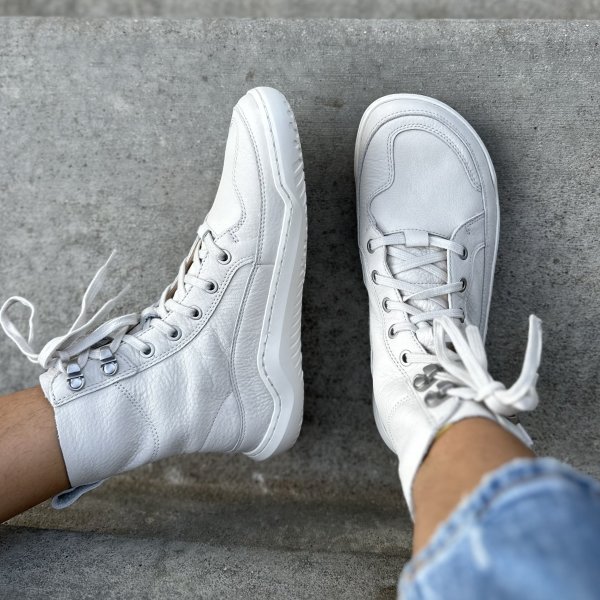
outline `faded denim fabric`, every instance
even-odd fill
[[[400,577],[399,596],[403,600],[522,600],[593,600],[600,599],[600,483],[553,459],[541,458],[514,461],[487,476],[481,484],[459,507],[434,535],[428,546],[408,563]]]

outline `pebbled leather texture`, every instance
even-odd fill
[[[119,369],[116,375],[108,377],[101,371],[99,361],[89,360],[84,368],[86,386],[79,392],[70,391],[64,372],[53,368],[40,377],[43,389],[54,409],[59,438],[71,484],[75,488],[174,454],[197,452],[252,452],[265,437],[274,409],[273,398],[258,371],[259,346],[281,232],[284,228],[284,205],[276,188],[267,146],[272,143],[260,117],[260,109],[255,98],[248,94],[235,107],[228,136],[222,179],[212,208],[206,218],[205,225],[213,234],[216,244],[232,256],[228,264],[221,264],[213,255],[204,260],[198,277],[215,281],[217,288],[213,293],[191,285],[181,303],[202,310],[199,320],[171,312],[164,322],[181,329],[182,336],[175,342],[153,326],[136,334],[154,348],[153,356],[146,357],[129,345],[122,344],[116,353]],[[79,496],[72,491],[64,498]]]
[[[355,156],[359,244],[364,280],[369,298],[371,354],[375,416],[379,431],[387,444],[399,457],[399,472],[407,502],[412,510],[411,486],[414,476],[435,435],[443,424],[471,416],[493,417],[486,408],[476,403],[449,399],[435,407],[426,406],[423,392],[418,392],[413,385],[414,378],[422,372],[423,363],[403,363],[403,352],[422,354],[428,351],[413,331],[403,331],[395,337],[388,335],[390,325],[409,318],[405,313],[398,311],[387,312],[383,306],[385,297],[401,301],[400,292],[375,283],[372,278],[373,271],[386,275],[392,275],[384,246],[369,252],[368,241],[394,232],[405,232],[407,246],[420,246],[427,232],[459,243],[469,250],[464,261],[456,253],[448,252],[448,281],[457,282],[462,276],[469,282],[465,292],[450,294],[450,308],[464,308],[466,320],[478,326],[483,336],[486,330],[498,236],[498,203],[495,174],[485,147],[473,129],[453,110],[432,99],[409,95],[398,95],[380,99],[367,110],[360,125]],[[417,282],[425,283],[427,274]]]

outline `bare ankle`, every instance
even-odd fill
[[[446,520],[462,499],[476,488],[483,476],[515,458],[531,458],[535,454],[519,440],[502,427],[491,420],[482,418],[474,418],[460,421],[442,432],[434,442],[416,475],[413,488],[415,515],[414,551],[418,552],[428,541],[439,525]]]

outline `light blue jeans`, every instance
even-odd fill
[[[514,460],[488,476],[439,529],[426,548],[413,558],[404,569],[399,582],[399,597],[403,600],[522,600],[581,600],[600,599],[600,483],[555,460],[545,459]]]

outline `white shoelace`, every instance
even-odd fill
[[[153,351],[151,346],[133,334],[140,328],[154,327],[166,335],[175,338],[181,333],[163,320],[173,311],[195,319],[201,318],[200,308],[182,305],[179,301],[190,285],[200,287],[213,294],[218,288],[214,281],[197,276],[202,263],[209,255],[217,256],[221,262],[228,262],[231,256],[216,244],[211,231],[202,225],[198,231],[198,236],[188,255],[181,264],[176,278],[162,293],[157,303],[138,313],[125,315],[100,324],[122,295],[127,287],[90,316],[91,306],[103,286],[109,266],[114,256],[114,251],[106,263],[96,272],[83,297],[79,314],[67,333],[48,341],[39,352],[34,350],[35,331],[34,327],[35,307],[30,301],[19,296],[9,297],[0,310],[0,325],[5,333],[31,362],[39,364],[45,369],[54,366],[64,371],[68,362],[76,358],[80,368],[90,359],[101,359],[100,346],[109,348],[112,355],[124,343],[147,355]],[[26,339],[9,316],[8,312],[17,303],[29,310],[28,334]]]
[[[466,249],[457,243],[423,231],[420,242],[423,248],[431,248],[435,250],[416,255],[412,254],[406,247],[407,237],[415,233],[411,231],[388,234],[370,241],[369,246],[371,251],[386,246],[392,277],[374,271],[372,275],[374,282],[399,291],[403,300],[386,299],[384,309],[390,311],[399,310],[409,315],[409,320],[393,324],[390,333],[392,337],[402,331],[418,331],[420,324],[426,327],[433,319],[444,316],[460,319],[464,317],[462,309],[449,309],[447,298],[448,294],[463,291],[465,282],[443,283],[447,278],[447,270],[439,265],[447,262],[446,251],[454,252],[461,257],[466,257]],[[428,276],[432,283],[417,283],[401,279],[401,275],[417,270],[422,275]],[[421,304],[430,304],[435,306],[435,310],[422,310],[415,301],[430,301]]]
[[[532,314],[529,319],[529,329],[527,345],[521,373],[516,382],[508,389],[501,382],[494,380],[488,371],[487,357],[482,339],[478,327],[470,324],[461,329],[447,317],[436,319],[433,324],[433,331],[435,353],[441,369],[433,373],[433,379],[439,382],[437,388],[426,401],[435,402],[443,399],[447,396],[484,403],[492,412],[504,416],[513,416],[518,412],[533,411],[538,403],[538,396],[536,391],[537,373],[541,358],[542,342],[542,333],[541,320]],[[449,349],[448,342],[452,345],[453,350]]]
[[[395,337],[400,331],[412,331],[421,334],[425,328],[432,327],[432,353],[407,353],[403,361],[425,364],[422,375],[417,376],[414,383],[417,390],[424,391],[435,385],[435,389],[428,392],[424,398],[431,406],[452,397],[483,403],[495,414],[511,417],[518,412],[534,410],[539,402],[536,390],[537,374],[541,358],[542,338],[541,320],[530,315],[527,347],[521,373],[515,384],[508,389],[490,375],[483,341],[478,328],[470,323],[460,328],[456,321],[464,322],[464,315],[461,309],[448,309],[447,296],[464,290],[464,283],[447,283],[447,269],[439,265],[447,263],[446,251],[453,252],[466,259],[466,249],[459,244],[425,232],[419,234],[424,248],[432,247],[436,249],[416,256],[403,247],[407,240],[404,231],[371,240],[368,247],[372,251],[381,247],[386,247],[390,263],[394,264],[391,277],[374,272],[372,276],[374,283],[400,291],[401,300],[386,299],[383,309],[389,312],[399,310],[409,315],[407,321],[393,324],[388,332],[389,337]],[[397,277],[414,269],[424,270],[437,283],[415,283]],[[414,304],[414,300],[430,300],[438,307],[433,310],[423,310]],[[411,247],[415,247],[413,238]]]

